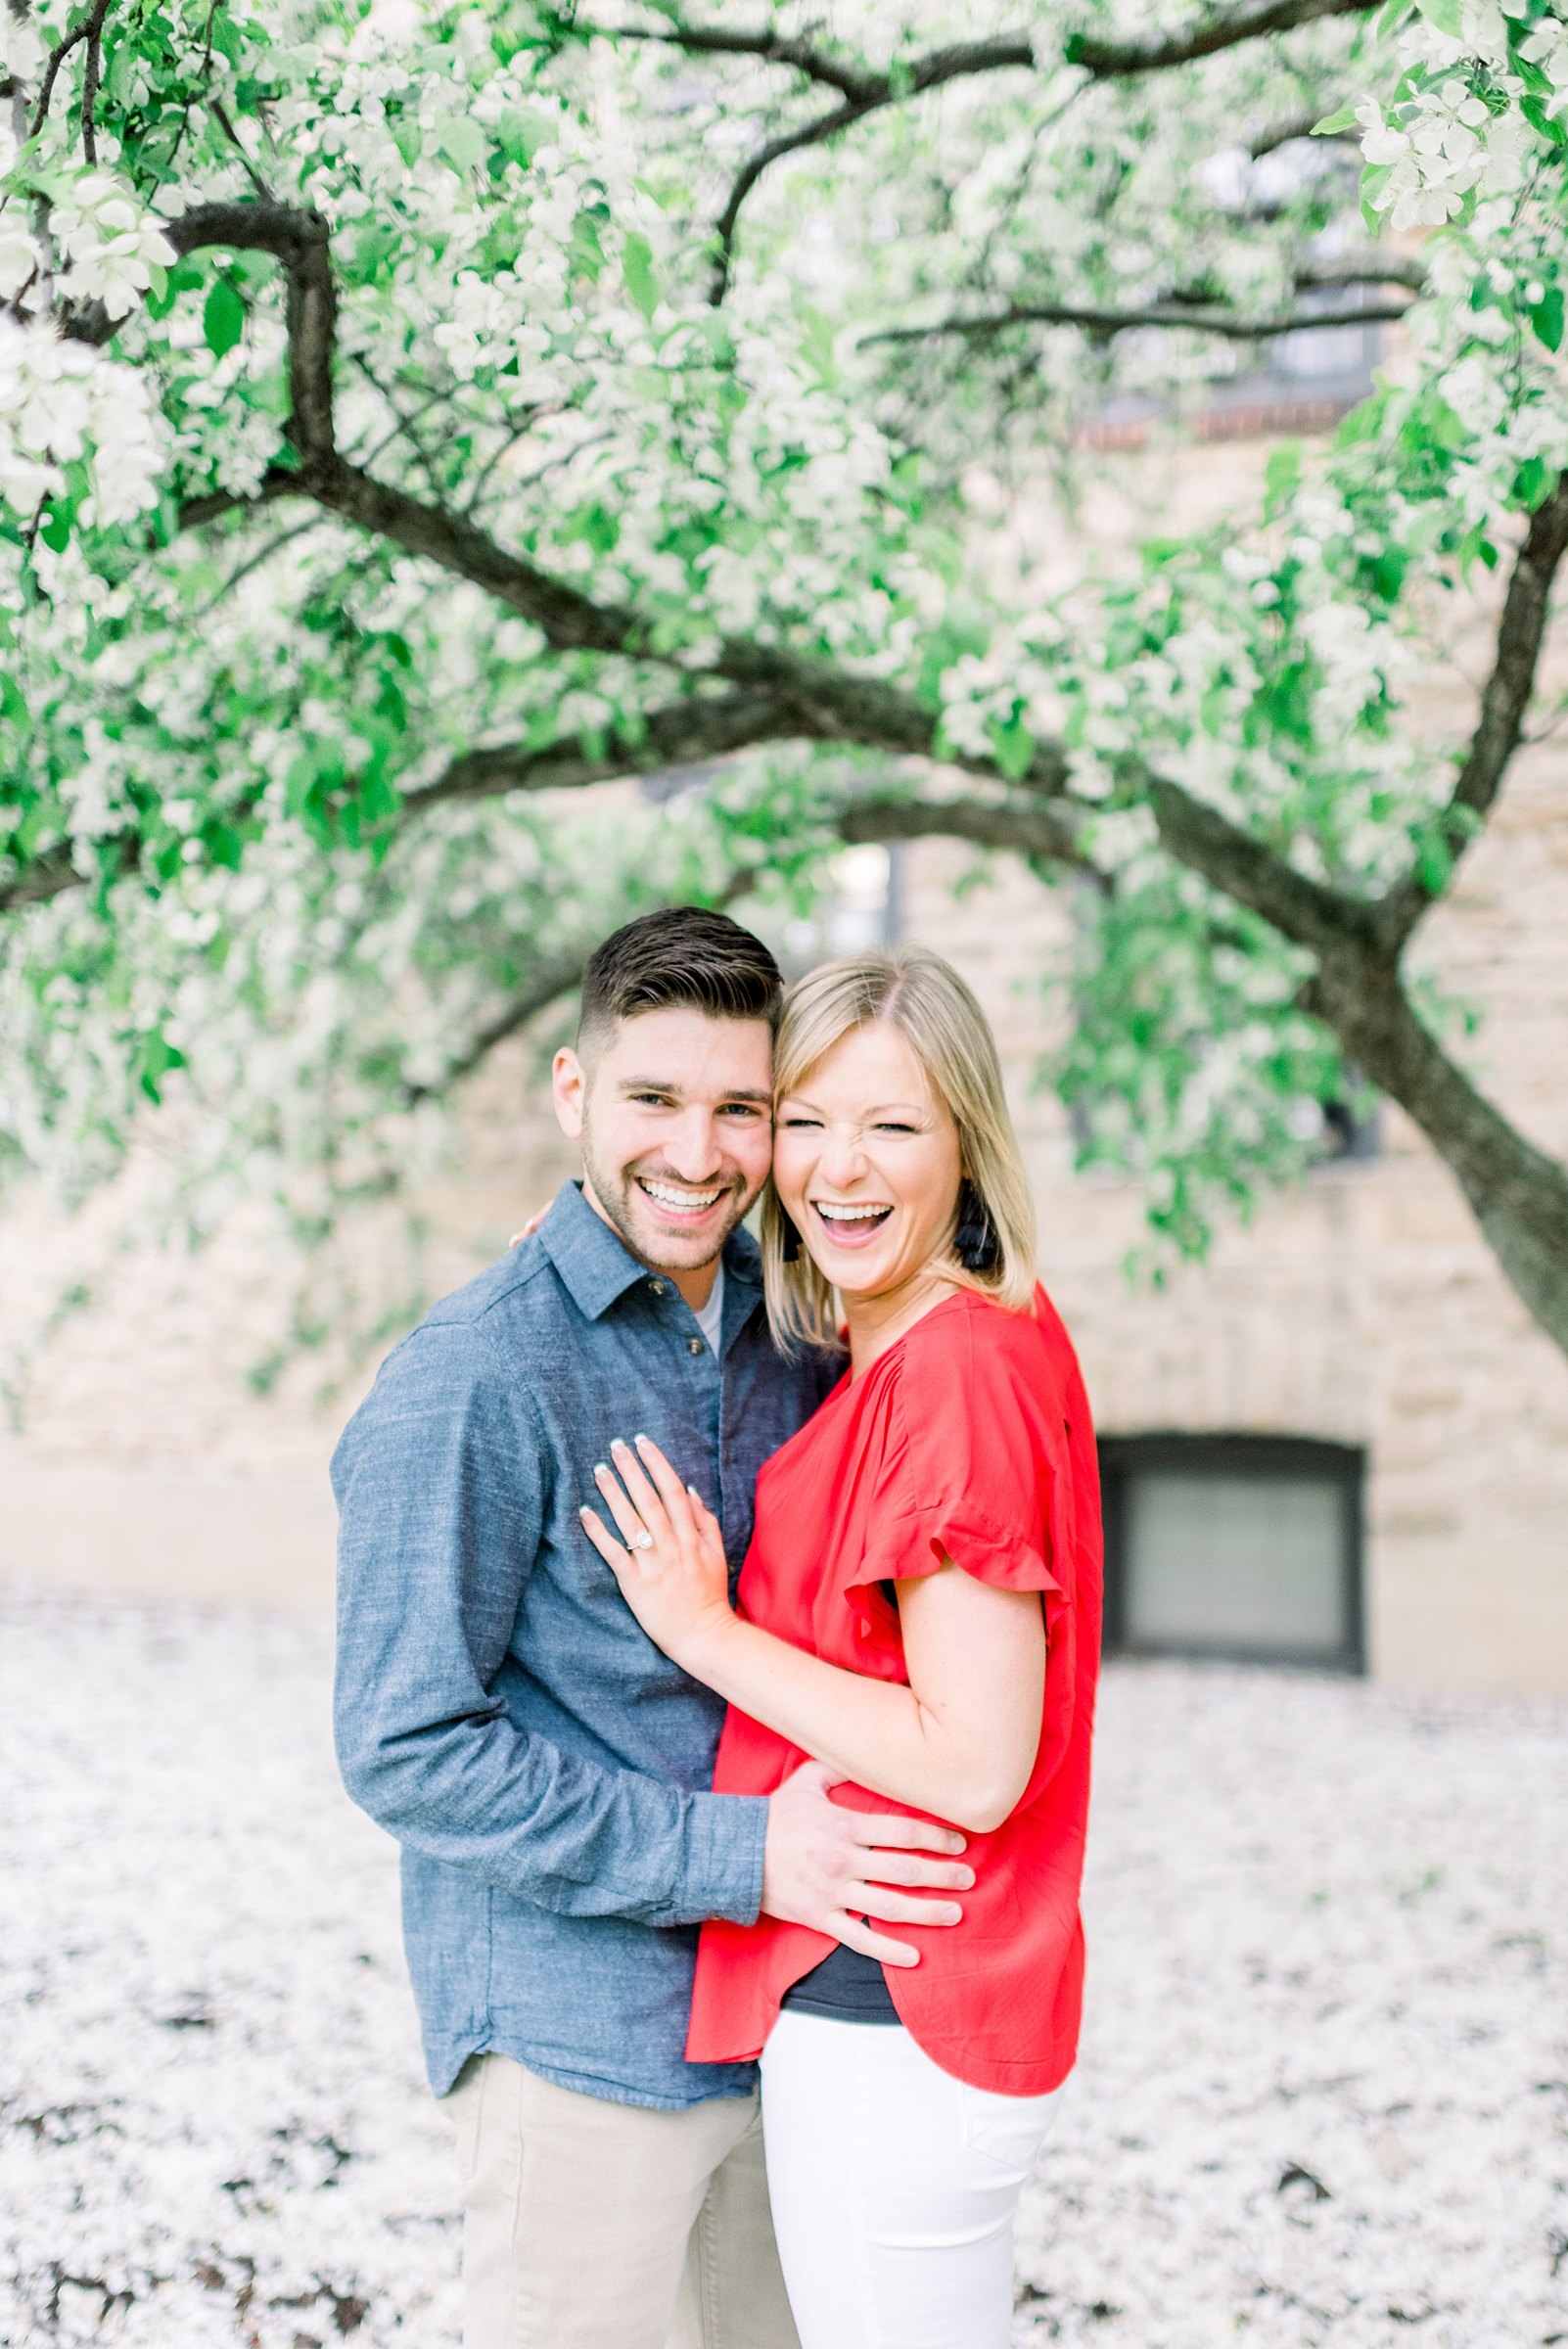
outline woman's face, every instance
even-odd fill
[[[847,1299],[883,1296],[910,1280],[945,1245],[953,1222],[962,1174],[958,1133],[947,1106],[936,1097],[916,1058],[897,1029],[879,1022],[848,1032],[794,1091],[781,1096],[776,1107],[773,1175],[780,1198],[814,1263]]]

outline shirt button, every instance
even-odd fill
[[[666,1284],[659,1280],[652,1280],[649,1285],[651,1292],[658,1297],[662,1297],[666,1292]]]
[[[688,1353],[694,1356],[699,1356],[705,1351],[706,1341],[701,1338],[691,1338],[686,1342]]]

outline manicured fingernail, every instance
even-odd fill
[[[585,1505],[579,1505],[578,1511],[579,1519],[585,1522],[590,1513]]]
[[[689,1496],[696,1500],[701,1500],[701,1497],[697,1489],[693,1484],[686,1487]]]
[[[651,1440],[644,1432],[638,1432],[634,1439],[635,1443],[639,1446],[648,1445]]]
[[[617,1438],[613,1440],[611,1449],[614,1452],[630,1449],[623,1439]]]
[[[608,1463],[604,1461],[595,1462],[593,1472],[596,1478],[608,1477],[611,1473]]]

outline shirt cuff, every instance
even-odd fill
[[[746,1927],[756,1922],[761,1911],[768,1797],[699,1794],[690,1797],[685,1881],[681,1888],[680,1907],[684,1919],[695,1922],[717,1916]]]

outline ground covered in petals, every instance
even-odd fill
[[[1091,1999],[1083,2059],[1020,2228],[1018,2342],[1195,2349],[1237,2338],[1275,2349],[1568,2343],[1568,1717],[1560,1709],[1406,1697],[1356,1683],[1206,1668],[1116,1666],[1106,1676],[1088,1895]],[[314,1620],[9,1597],[0,1613],[0,2341],[15,2349],[84,2339],[134,2349],[372,2349],[394,2340],[456,2349],[458,2227],[444,2127],[424,2087],[398,1944],[395,1851],[341,1795],[330,1759],[328,1632]]]

